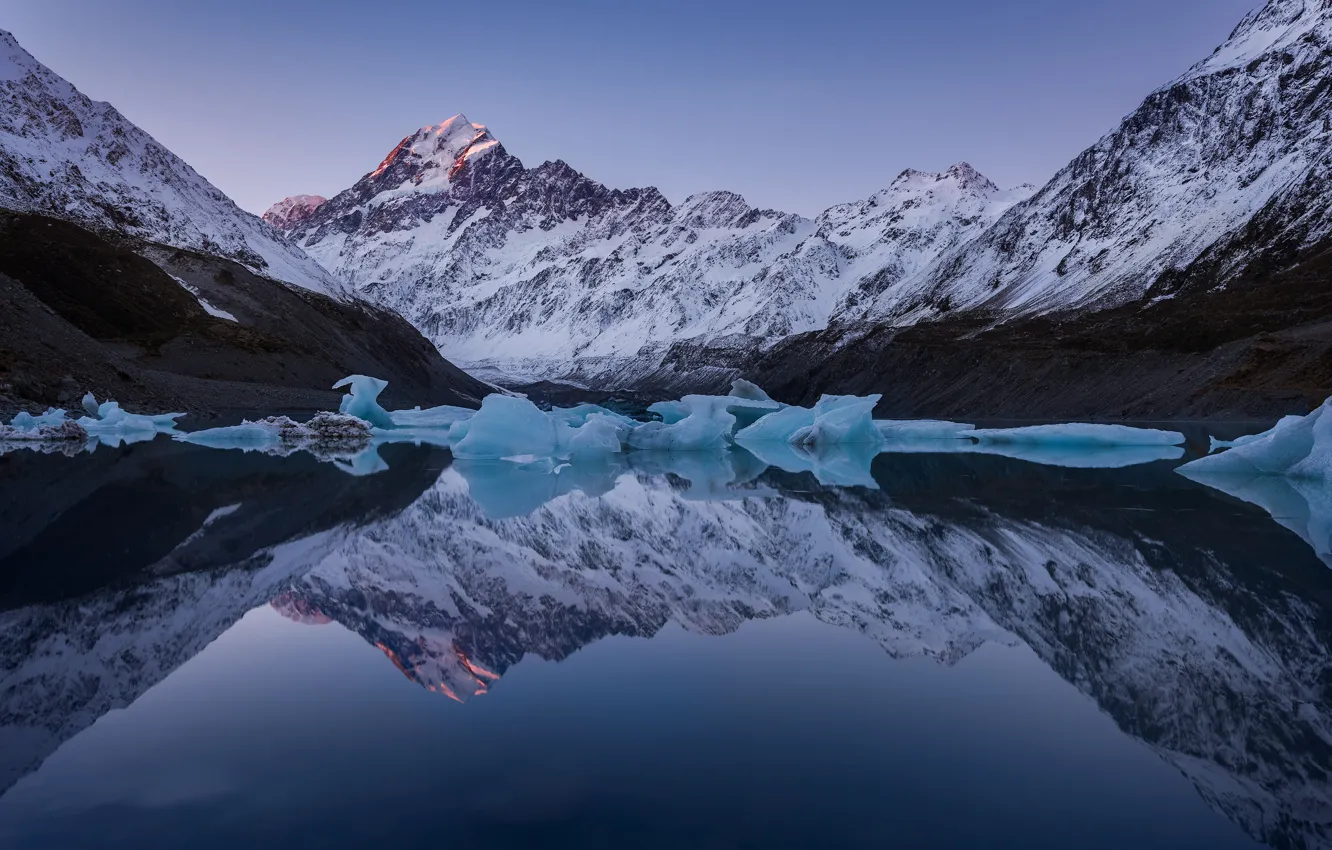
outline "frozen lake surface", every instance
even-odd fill
[[[1316,492],[1205,486],[1173,471],[1206,448],[1206,435],[1191,433],[1185,450],[914,446],[865,458],[852,449],[788,458],[737,449],[719,453],[630,452],[574,463],[455,460],[444,447],[382,445],[372,466],[210,449],[162,439],[74,456],[17,451],[0,456],[0,846],[7,848],[439,847],[700,848],[844,847],[1181,848],[1325,847],[1332,843],[1332,589],[1323,504]]]

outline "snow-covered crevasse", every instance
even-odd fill
[[[346,289],[321,266],[285,240],[277,230],[240,208],[216,187],[107,103],[93,101],[24,51],[11,34],[0,29],[0,207],[70,220],[95,230],[113,231],[156,243],[226,257],[268,277],[338,297],[346,295]]]

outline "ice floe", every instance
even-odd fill
[[[0,454],[16,448],[29,448],[52,443],[67,444],[76,443],[90,451],[103,444],[115,446],[152,439],[158,434],[175,434],[176,420],[185,414],[179,413],[153,415],[129,414],[114,401],[98,402],[90,392],[81,400],[85,415],[76,420],[68,418],[68,411],[52,407],[39,416],[24,411],[16,414],[8,425],[0,424]]]
[[[877,487],[871,472],[874,457],[883,452],[994,454],[1045,465],[1106,468],[1181,458],[1183,435],[1170,431],[1084,423],[978,430],[971,424],[931,420],[874,420],[873,413],[880,396],[823,396],[810,408],[779,403],[752,382],[737,380],[725,396],[690,395],[649,405],[650,421],[642,421],[593,403],[545,410],[524,397],[498,393],[486,397],[479,410],[450,406],[389,411],[378,402],[388,382],[366,375],[351,375],[334,385],[348,390],[336,412],[324,412],[304,423],[282,416],[186,433],[176,431],[177,413],[152,416],[126,413],[115,401],[99,402],[90,392],[81,402],[85,415],[74,421],[62,410],[19,414],[10,425],[0,425],[0,444],[87,440],[89,444],[131,442],[167,433],[184,442],[205,447],[286,454],[304,450],[353,474],[369,474],[387,468],[377,449],[387,443],[429,444],[448,449],[485,496],[499,507],[507,487],[519,503],[551,488],[593,490],[605,485],[604,476],[647,465],[680,471],[698,498],[724,498],[768,467],[811,475],[825,485]],[[1236,441],[1237,449],[1264,444],[1268,437],[1305,419],[1291,418],[1270,432]]]
[[[970,431],[967,435],[985,443],[1030,444],[1076,446],[1141,446],[1145,445],[1172,446],[1184,445],[1186,438],[1179,432],[1110,424],[1072,423],[1032,426],[1003,429],[981,429]]]
[[[1262,475],[1309,479],[1327,479],[1332,473],[1332,416],[1328,412],[1332,405],[1331,399],[1307,416],[1288,416],[1267,432],[1233,441],[1233,447],[1219,454],[1211,454],[1181,467],[1180,472],[1188,474],[1204,473],[1249,476]]]

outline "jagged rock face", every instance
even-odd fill
[[[344,288],[318,264],[283,240],[280,233],[245,211],[186,164],[108,104],[92,101],[25,51],[9,33],[0,30],[0,207],[66,219],[92,229],[232,259],[263,275],[328,294],[343,296]]]
[[[1168,295],[1200,256],[1210,259],[1201,285],[1221,286],[1250,262],[1267,260],[1274,249],[1288,257],[1332,232],[1332,215],[1325,189],[1332,149],[1330,65],[1332,41],[1332,9],[1326,0],[1275,0],[1249,16],[1214,54],[1150,96],[1116,129],[1077,157],[1026,203],[1017,205],[976,240],[940,257],[924,274],[884,293],[862,314],[904,324],[935,315],[944,307],[978,306],[1010,315],[1016,312],[1115,305],[1141,297],[1159,280],[1163,285],[1156,294]]]
[[[262,220],[280,230],[288,230],[293,229],[309,218],[318,207],[328,200],[320,195],[306,195],[302,194],[287,198],[271,207],[261,216]]]
[[[938,175],[905,172],[893,186],[865,201],[834,208],[812,221],[797,215],[753,208],[730,192],[703,192],[674,207],[656,189],[611,190],[558,161],[527,169],[482,126],[458,116],[405,138],[373,172],[286,230],[294,241],[358,291],[404,313],[453,360],[515,374],[544,375],[569,371],[574,362],[621,362],[654,357],[675,341],[694,339],[760,341],[824,326],[845,293],[857,301],[888,286],[991,221],[1023,193],[1005,194],[965,164]]]

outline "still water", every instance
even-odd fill
[[[1293,491],[1265,499],[1204,486],[1174,473],[1179,460],[1019,458],[933,452],[827,459],[811,472],[785,472],[738,451],[724,457],[628,455],[594,467],[454,463],[446,449],[384,446],[376,474],[355,476],[303,453],[284,458],[201,449],[161,440],[71,457],[18,452],[0,457],[0,846],[7,848],[441,847],[700,848],[844,847],[1181,848],[1326,847],[1332,840],[1332,585],[1316,499]]]

